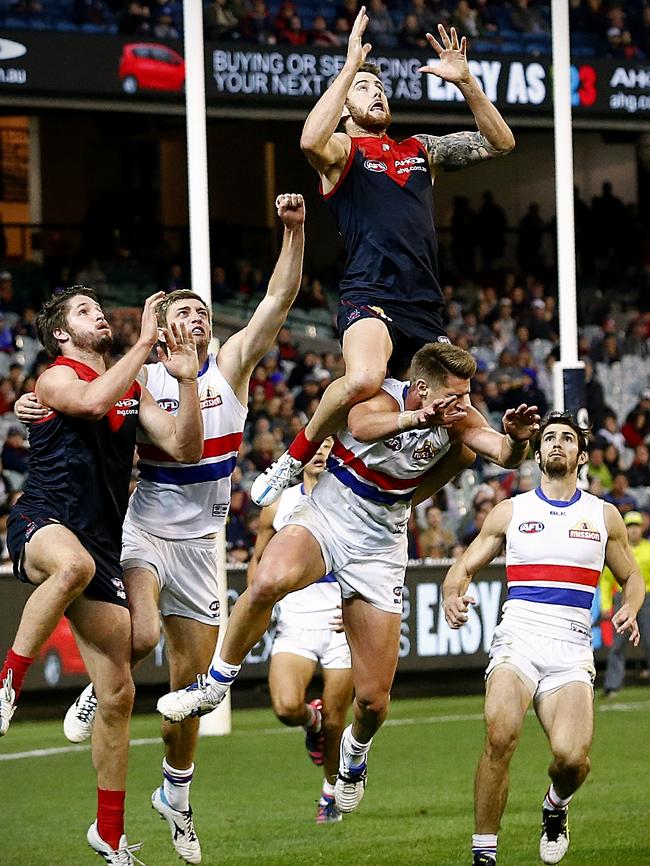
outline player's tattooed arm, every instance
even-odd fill
[[[507,154],[509,150],[499,150],[490,143],[483,134],[477,131],[465,131],[442,136],[437,136],[421,134],[414,137],[425,147],[430,167],[434,174],[457,171],[490,159]]]

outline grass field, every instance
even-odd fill
[[[366,797],[357,811],[336,825],[316,826],[313,821],[320,773],[307,759],[300,732],[283,728],[268,710],[244,710],[233,713],[233,736],[202,739],[191,797],[206,864],[228,866],[303,866],[326,863],[338,866],[422,866],[470,864],[473,771],[482,747],[481,699],[477,697],[398,700],[372,749]],[[94,817],[94,783],[88,749],[20,758],[20,753],[66,747],[59,722],[20,723],[17,718],[0,746],[0,865],[5,866],[63,866],[99,862],[85,843],[85,831]],[[598,700],[592,774],[572,805],[572,845],[564,862],[569,866],[647,866],[650,862],[648,827],[650,812],[650,689],[629,688],[614,703]],[[529,866],[538,862],[537,843],[540,806],[546,785],[547,745],[535,718],[530,716],[512,766],[510,799],[500,837],[499,866]],[[149,796],[160,780],[161,747],[157,741],[158,719],[152,715],[135,717],[132,727],[132,747],[127,804],[127,827],[130,841],[145,841],[140,856],[147,866],[169,866],[180,863],[172,851],[167,826],[150,810]]]

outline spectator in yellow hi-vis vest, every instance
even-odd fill
[[[630,511],[624,517],[630,547],[645,583],[646,597],[643,605],[637,615],[640,634],[645,647],[649,668],[650,666],[650,594],[650,541],[643,537],[643,515],[637,511]],[[604,687],[605,696],[615,695],[623,686],[625,674],[625,657],[627,645],[626,635],[615,635],[608,656]],[[601,578],[601,605],[603,611],[612,606],[608,600],[613,597],[614,613],[621,605],[621,591],[610,570],[606,567]]]

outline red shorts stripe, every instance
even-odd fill
[[[381,471],[371,469],[350,451],[335,436],[332,454],[341,460],[348,467],[352,469],[361,477],[373,483],[383,490],[410,490],[417,487],[427,473],[423,473],[410,479],[397,478]]]
[[[221,456],[238,451],[242,441],[243,436],[243,432],[225,434],[225,435],[205,440],[204,447],[201,459]],[[161,462],[169,462],[176,463],[176,460],[161,449],[149,443],[138,443],[138,451],[139,457],[143,459]]]
[[[600,575],[599,570],[573,566],[546,564],[523,564],[519,565],[506,565],[506,577],[508,583],[515,582],[542,581],[572,583],[596,588]]]

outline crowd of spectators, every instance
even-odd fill
[[[370,19],[367,36],[376,48],[426,49],[425,32],[434,32],[438,22],[457,27],[461,33],[478,42],[480,51],[550,53],[550,4],[539,0],[367,0]],[[358,0],[289,0],[273,3],[266,0],[208,0],[204,4],[205,33],[207,39],[216,41],[233,40],[274,45],[340,47],[346,45],[351,25],[361,4]],[[120,34],[165,39],[177,39],[182,33],[182,2],[176,0],[73,0],[7,0],[0,10],[5,26]],[[650,56],[650,8],[644,0],[570,0],[571,27],[575,38],[574,50],[585,55],[603,55],[631,59],[642,59]]]
[[[533,203],[517,227],[514,258],[505,256],[508,234],[507,217],[488,191],[475,214],[467,200],[456,200],[441,247],[447,330],[452,341],[473,353],[479,367],[472,385],[472,402],[497,429],[506,408],[526,402],[545,412],[553,403],[553,367],[558,358],[559,323],[553,271],[545,260],[544,233],[551,231]],[[585,364],[586,402],[592,426],[589,460],[582,482],[595,493],[615,503],[623,513],[631,509],[650,513],[650,309],[647,286],[634,286],[639,273],[649,272],[642,262],[633,270],[633,216],[606,183],[589,205],[576,196],[578,273],[591,289],[580,291],[582,321],[579,336],[579,353]],[[328,337],[319,340],[317,352],[307,329],[293,318],[252,374],[248,414],[239,462],[233,480],[233,502],[227,531],[229,559],[234,562],[246,562],[254,542],[259,514],[247,494],[253,479],[280,454],[313,413],[326,386],[343,373],[343,364],[332,326],[336,308],[336,293],[313,274],[305,273],[296,306],[310,322],[325,321]],[[37,299],[13,281],[11,261],[0,270],[0,534],[10,505],[19,494],[26,470],[27,434],[11,412],[17,397],[33,389],[35,380],[48,361],[37,339],[35,324]],[[534,487],[539,477],[536,463],[529,459],[518,471],[502,471],[479,461],[437,496],[416,509],[410,524],[410,553],[416,559],[451,557],[476,536],[488,511],[505,496]],[[214,264],[212,286],[217,324],[235,329],[237,314],[244,322],[265,291],[271,263],[240,258]],[[138,338],[140,309],[114,306],[108,310],[114,331],[114,355],[122,355]],[[93,285],[104,298],[110,291],[106,274],[97,259],[64,268],[65,283]],[[172,262],[160,278],[159,287],[167,291],[186,286],[187,273],[180,262]],[[607,276],[620,260],[626,263],[624,290],[607,291]]]

